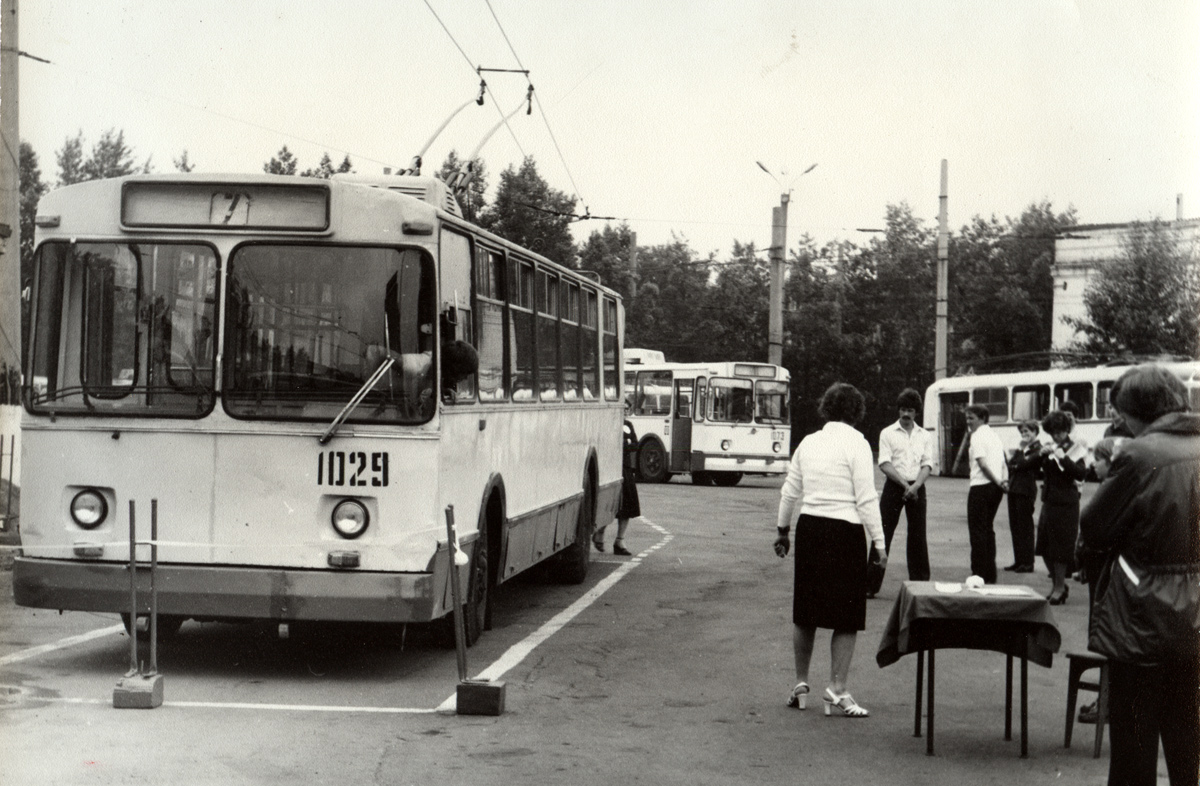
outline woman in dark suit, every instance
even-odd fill
[[[637,463],[638,437],[631,423],[626,420],[623,426],[623,470],[622,491],[619,506],[616,514],[617,522],[617,536],[613,543],[613,554],[620,556],[628,556],[632,553],[624,546],[624,536],[630,519],[640,516],[640,501],[636,487],[635,468]],[[605,525],[596,529],[593,535],[593,544],[598,551],[604,552],[604,533]]]
[[[869,444],[855,426],[866,410],[862,394],[850,384],[835,383],[823,395],[817,411],[827,421],[821,430],[805,437],[791,459],[777,515],[776,555],[785,558],[790,548],[790,529],[795,520],[796,536],[793,612],[793,643],[797,683],[788,695],[788,706],[804,709],[809,691],[808,674],[817,628],[832,629],[830,683],[822,696],[826,716],[837,710],[846,717],[862,718],[870,715],[845,689],[858,631],[865,629],[869,543],[874,543],[883,566],[887,567],[885,542],[874,479],[875,466]],[[799,502],[798,520],[792,517]]]
[[[1037,439],[1039,425],[1036,420],[1027,420],[1019,424],[1020,445],[1010,453],[1009,462],[1008,510],[1014,557],[1014,563],[1003,570],[1029,574],[1034,568],[1035,529],[1033,516],[1037,491],[1037,470],[1041,462],[1041,444]]]
[[[1040,449],[1041,465],[1044,476],[1042,504],[1038,526],[1036,554],[1042,556],[1051,574],[1053,586],[1047,597],[1052,606],[1066,602],[1069,593],[1065,578],[1074,571],[1076,543],[1078,538],[1080,495],[1079,483],[1087,476],[1086,449],[1069,438],[1075,424],[1070,414],[1063,411],[1053,411],[1044,418],[1041,425],[1052,441]]]

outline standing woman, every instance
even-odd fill
[[[623,473],[622,488],[619,506],[616,514],[617,522],[617,534],[613,544],[613,554],[621,556],[628,556],[632,553],[624,546],[624,536],[631,518],[640,516],[640,502],[636,485],[635,469],[638,451],[638,438],[632,424],[626,419],[623,426]],[[596,529],[593,535],[593,544],[598,551],[604,552],[604,533],[605,525]]]
[[[1072,441],[1070,437],[1074,422],[1070,414],[1061,410],[1050,412],[1042,421],[1042,428],[1053,440],[1041,448],[1041,464],[1044,474],[1042,506],[1038,526],[1036,554],[1042,556],[1052,577],[1053,587],[1047,598],[1052,606],[1066,602],[1069,592],[1065,577],[1074,571],[1076,542],[1078,537],[1080,502],[1080,492],[1077,482],[1082,482],[1087,474],[1086,447]]]
[[[1037,492],[1036,471],[1041,462],[1041,445],[1037,438],[1039,425],[1037,420],[1025,420],[1018,425],[1020,440],[1019,446],[1012,450],[1008,461],[1009,473],[1008,505],[1009,523],[1013,547],[1014,563],[1003,570],[1019,573],[1031,573],[1034,569],[1035,528],[1033,516]]]
[[[1125,372],[1114,387],[1112,404],[1135,438],[1125,441],[1113,460],[1111,472],[1081,515],[1082,542],[1085,548],[1110,555],[1111,572],[1098,583],[1089,628],[1089,648],[1109,658],[1110,786],[1155,784],[1160,740],[1171,786],[1194,786],[1200,779],[1200,641],[1197,630],[1197,583],[1200,579],[1200,415],[1188,411],[1188,390],[1174,374],[1160,366],[1142,365]]]
[[[806,436],[793,454],[782,490],[777,519],[778,536],[773,547],[780,558],[786,556],[791,546],[789,537],[796,502],[801,502],[796,528],[793,627],[796,684],[788,697],[788,706],[805,709],[810,665],[817,627],[832,629],[830,683],[822,696],[827,717],[835,708],[848,717],[868,717],[869,711],[857,704],[845,687],[858,632],[865,628],[869,545],[873,543],[885,568],[887,558],[875,484],[873,456],[865,437],[853,427],[865,414],[864,396],[850,384],[834,383],[823,395],[817,410],[826,422],[822,430]]]

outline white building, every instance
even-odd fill
[[[1052,270],[1054,285],[1053,318],[1051,345],[1054,350],[1064,350],[1083,337],[1062,321],[1064,317],[1086,318],[1086,311],[1083,298],[1091,277],[1104,263],[1121,255],[1123,238],[1131,223],[1079,225],[1059,233],[1055,240],[1055,261]],[[1193,250],[1200,246],[1200,218],[1173,221],[1171,225],[1179,231],[1181,243],[1188,244]]]

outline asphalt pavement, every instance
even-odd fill
[[[790,620],[792,560],[778,560],[771,548],[779,479],[748,478],[735,488],[695,487],[679,477],[666,485],[639,485],[644,518],[632,523],[626,542],[636,555],[628,560],[600,553],[586,584],[572,588],[523,579],[502,588],[494,628],[470,652],[472,673],[491,668],[506,682],[506,712],[498,717],[457,716],[444,711],[455,682],[455,656],[417,631],[400,642],[327,631],[311,640],[268,644],[235,626],[189,623],[161,655],[167,702],[156,710],[114,710],[107,699],[128,658],[126,636],[111,630],[116,617],[15,609],[8,593],[0,606],[0,784],[232,783],[567,784],[1004,784],[1101,784],[1107,776],[1108,741],[1100,759],[1091,758],[1093,726],[1076,726],[1072,749],[1063,749],[1067,667],[1060,652],[1050,669],[1029,666],[1029,757],[1020,759],[1016,717],[1012,741],[1004,741],[1004,656],[993,652],[944,650],[937,657],[936,755],[925,756],[925,739],[913,737],[914,655],[881,669],[873,657],[906,570],[903,553],[907,528],[902,520],[881,594],[868,603],[867,629],[859,636],[849,686],[871,718],[824,717],[818,700],[829,668],[828,632],[819,633],[810,676],[815,690],[805,713],[783,706],[793,681]],[[934,580],[961,581],[969,574],[965,479],[929,480],[929,541]],[[1086,648],[1086,587],[1074,584],[1069,602],[1052,610],[1066,650]],[[1000,574],[1002,583],[1023,583],[1045,593],[1051,584],[1041,564],[1033,575]],[[999,566],[1012,562],[1004,508],[996,519]],[[33,647],[59,645],[73,636],[84,640],[39,653]]]

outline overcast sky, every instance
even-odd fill
[[[577,196],[593,215],[627,218],[641,245],[668,242],[675,232],[700,253],[728,253],[735,239],[770,245],[770,215],[782,188],[754,163],[761,160],[793,194],[788,245],[806,231],[822,242],[842,238],[864,241],[856,227],[881,227],[887,204],[907,202],[919,218],[936,225],[940,160],[949,159],[950,228],[958,228],[975,215],[1017,216],[1032,201],[1049,200],[1057,210],[1073,205],[1085,224],[1174,217],[1176,194],[1183,193],[1185,217],[1200,216],[1200,5],[1192,0],[1150,2],[1029,0],[896,2],[888,1],[489,0],[280,0],[19,0],[19,48],[52,64],[20,59],[20,137],[34,146],[47,181],[56,179],[55,150],[81,129],[88,147],[108,128],[123,129],[138,158],[165,173],[184,149],[199,172],[256,172],[284,143],[312,168],[327,150],[337,163],[347,153],[360,173],[405,165],[444,120],[479,89],[475,68],[528,68],[540,105],[495,133],[482,151],[494,187],[501,170],[531,154],[551,186]],[[491,99],[485,107],[470,106],[440,134],[425,159],[431,173],[452,148],[467,155],[501,118]],[[522,74],[485,74],[505,114],[521,103],[527,84]],[[576,223],[578,240],[602,223]]]

